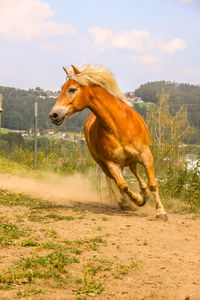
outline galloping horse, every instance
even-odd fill
[[[107,70],[100,67],[93,67],[87,66],[81,69],[72,65],[72,69],[68,68],[64,68],[68,78],[64,85],[62,86],[61,93],[49,115],[53,123],[59,126],[64,120],[72,115],[76,112],[88,107],[92,112],[85,123],[84,130],[85,136],[88,147],[94,159],[99,165],[107,176],[114,180],[123,198],[127,197],[138,206],[143,206],[149,196],[148,188],[153,193],[156,203],[156,217],[160,219],[167,220],[167,215],[160,200],[158,189],[158,185],[154,174],[153,157],[149,148],[150,139],[148,130],[146,125],[139,113],[127,105],[124,94],[120,91],[116,82],[112,74]],[[129,166],[130,170],[134,173],[139,183],[141,193],[133,193],[130,189],[122,174],[123,168]],[[148,180],[148,186],[144,183],[139,174],[137,168],[137,163],[142,164],[145,168]]]

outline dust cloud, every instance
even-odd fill
[[[102,211],[113,210],[119,209],[118,203],[120,199],[120,195],[114,183],[107,181],[105,176],[100,170],[100,173],[89,177],[81,174],[67,175],[66,177],[52,173],[43,173],[42,179],[30,178],[30,174],[27,174],[27,177],[23,177],[4,173],[0,174],[0,188],[8,190],[15,193],[23,193],[35,198],[39,198],[48,201],[57,205],[72,207],[81,207],[84,209],[94,209]],[[150,204],[147,204],[143,207],[137,207],[134,203],[128,202],[130,210],[139,215],[148,215],[152,213],[152,208]]]
[[[54,174],[46,174],[42,179],[38,179],[26,177],[22,177],[9,174],[0,174],[0,188],[7,189],[12,192],[19,193],[24,193],[36,198],[40,198],[63,205],[65,204],[69,205],[74,202],[97,202],[108,203],[110,197],[105,196],[105,192],[97,193],[97,180],[93,177],[92,179],[80,174],[77,174],[65,177]]]

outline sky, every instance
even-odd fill
[[[62,66],[68,66],[72,64],[88,64],[101,65],[111,71],[115,76],[122,91],[133,91],[142,84],[153,81],[162,80],[200,84],[200,0],[83,0],[0,0],[0,86],[6,86],[24,89],[39,87],[55,91],[59,90],[66,79]]]

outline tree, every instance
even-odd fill
[[[170,96],[162,89],[161,93],[157,93],[157,105],[152,105],[147,113],[146,121],[149,129],[152,142],[152,146],[156,146],[160,154],[168,153],[175,154],[178,147],[178,145],[182,144],[187,137],[192,137],[195,131],[194,127],[189,124],[186,107],[182,106],[181,105],[180,109],[173,114],[170,112],[169,101]]]
[[[149,82],[142,85],[134,91],[135,96],[141,97],[145,102],[151,102],[157,104],[158,97],[156,97],[157,93],[162,93],[162,88],[164,88],[165,92],[170,95],[169,101],[170,111],[171,113],[175,111],[179,110],[182,105],[187,109],[187,115],[190,125],[194,126],[197,130],[196,135],[193,139],[193,143],[200,144],[200,129],[199,131],[200,125],[200,85],[193,85],[185,83],[181,83],[166,81],[157,81],[153,82]]]

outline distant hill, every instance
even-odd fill
[[[169,93],[170,97],[169,100],[170,104],[170,108],[172,112],[178,110],[182,104],[187,108],[189,120],[191,124],[200,130],[200,85],[192,85],[184,83],[180,83],[165,81],[157,81],[153,82],[149,82],[142,85],[137,89],[135,90],[134,95],[142,98],[144,102],[148,102],[157,103],[157,96],[156,98],[157,93],[161,93],[163,87],[165,93]]]
[[[84,121],[89,114],[88,109],[78,114],[76,114],[69,119],[65,121],[61,127],[57,127],[52,124],[48,116],[50,111],[56,100],[56,96],[58,96],[58,93],[49,91],[45,91],[39,88],[27,90],[24,90],[0,86],[0,94],[3,94],[3,102],[2,106],[4,110],[2,114],[2,127],[11,129],[22,130],[28,130],[33,127],[34,117],[34,103],[38,101],[38,126],[40,130],[53,128],[57,131],[70,131],[77,132],[81,131]]]
[[[34,109],[34,103],[38,101],[38,126],[40,130],[53,128],[56,131],[70,131],[77,132],[81,131],[85,120],[90,113],[90,110],[85,110],[73,116],[65,121],[61,127],[57,127],[52,124],[48,116],[49,112],[54,104],[60,92],[45,91],[38,87],[34,89],[24,90],[0,86],[0,94],[3,94],[3,102],[2,106],[4,110],[2,114],[2,127],[19,130],[28,130],[33,127]],[[136,97],[142,98],[143,102],[134,104],[134,108],[139,111],[145,119],[145,113],[148,108],[148,105],[142,105],[148,102],[157,103],[157,99],[156,94],[161,92],[162,88],[170,95],[170,105],[171,111],[175,111],[179,109],[182,104],[187,108],[190,123],[199,129],[199,136],[200,134],[200,85],[180,84],[174,82],[161,81],[149,82],[140,86],[140,87],[133,92],[128,92],[131,93]]]

